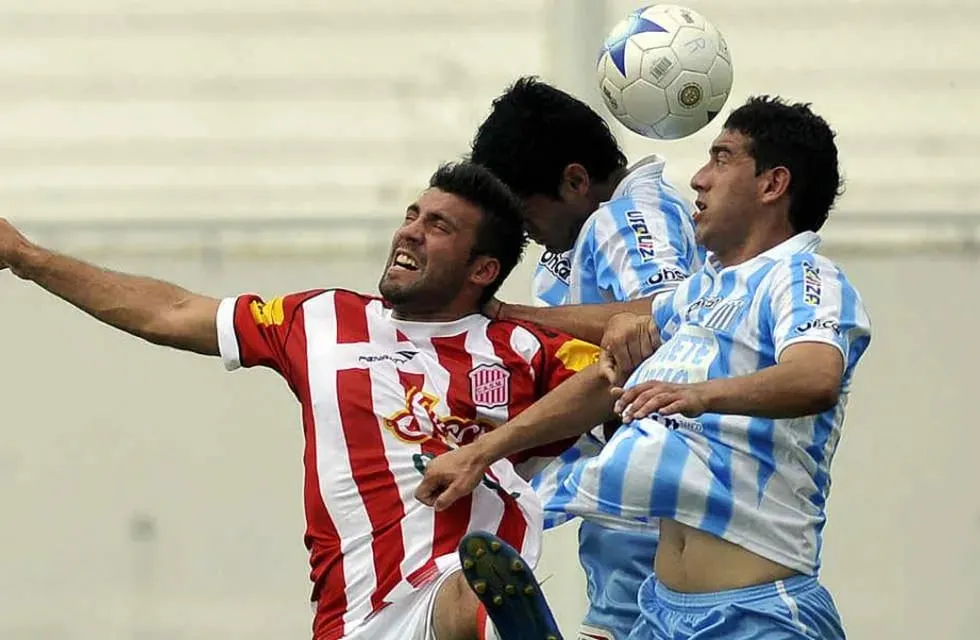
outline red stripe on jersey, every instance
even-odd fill
[[[351,292],[338,290],[335,294],[335,306],[337,317],[337,344],[365,343],[370,341],[366,308],[369,300]]]
[[[305,544],[310,553],[311,579],[314,586],[311,599],[317,603],[314,625],[314,637],[318,640],[339,640],[344,634],[343,616],[347,608],[344,571],[340,537],[323,501],[317,469],[317,448],[315,422],[312,406],[308,372],[307,347],[304,312],[301,306],[293,317],[286,349],[293,377],[291,382],[302,406],[302,417],[304,432],[304,500],[307,525]]]
[[[537,382],[531,374],[530,366],[511,346],[511,337],[516,327],[512,324],[492,322],[488,325],[487,334],[494,348],[495,353],[511,373],[509,381],[510,387],[509,391],[511,402],[508,406],[507,420],[528,407],[514,405],[514,399],[526,396],[519,389],[533,389]],[[499,536],[510,543],[515,549],[522,550],[527,527],[526,520],[515,499],[503,491],[498,491],[504,503],[504,511],[498,531]]]
[[[376,587],[371,597],[373,611],[384,605],[384,598],[401,580],[400,564],[405,555],[401,524],[405,514],[398,487],[386,456],[382,431],[374,424],[363,424],[363,416],[373,413],[373,398],[370,371],[365,369],[349,369],[337,371],[337,395],[343,399],[338,406],[354,482],[362,499],[372,530],[372,549],[376,580]],[[338,342],[367,342],[369,338],[365,300],[352,294],[338,292],[335,299],[337,318]]]
[[[433,337],[431,341],[440,364],[449,374],[449,385],[446,400],[448,410],[459,418],[471,420],[476,419],[476,410],[470,398],[469,379],[469,372],[473,367],[473,360],[466,348],[466,333],[450,337]],[[468,529],[472,505],[472,494],[458,500],[450,509],[435,513],[435,518],[432,559],[457,552],[459,541]],[[445,447],[442,442],[436,443]]]

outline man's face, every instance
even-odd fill
[[[423,192],[416,202],[408,207],[403,223],[394,234],[389,257],[379,285],[379,291],[390,304],[419,313],[429,313],[443,309],[459,296],[470,277],[471,257],[483,213],[472,204],[455,195],[434,188]]]
[[[696,233],[697,242],[712,251],[719,252],[728,247],[742,242],[759,207],[759,178],[756,174],[756,162],[749,152],[750,138],[737,131],[724,130],[712,143],[709,160],[692,178],[691,187],[697,192]]]
[[[560,253],[571,249],[584,223],[593,212],[595,203],[589,198],[587,175],[583,167],[572,170],[567,169],[557,197],[541,194],[535,194],[524,198],[524,216],[527,233],[531,240],[546,247],[550,251]]]

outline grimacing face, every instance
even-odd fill
[[[421,194],[417,201],[408,207],[402,225],[395,231],[388,260],[379,285],[379,291],[390,304],[417,312],[432,312],[446,307],[458,297],[468,279],[468,266],[483,214],[476,206],[458,196],[431,187]]]

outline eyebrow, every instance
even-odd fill
[[[726,145],[722,144],[715,144],[710,147],[709,153],[714,156],[722,153],[726,153],[730,155],[734,155],[734,152],[732,148]]]

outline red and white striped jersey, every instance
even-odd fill
[[[373,613],[427,583],[456,561],[458,544],[467,531],[484,530],[497,533],[535,563],[539,554],[542,515],[539,500],[512,464],[558,454],[569,442],[525,455],[522,460],[495,462],[476,492],[440,513],[413,499],[427,459],[472,440],[482,432],[503,423],[596,358],[595,346],[531,325],[493,320],[477,313],[452,322],[397,321],[382,300],[344,290],[319,290],[289,295],[265,302],[252,294],[222,301],[217,320],[221,354],[227,368],[265,366],[281,373],[302,405],[304,436],[306,543],[311,555],[315,640],[336,640],[356,630]]]

